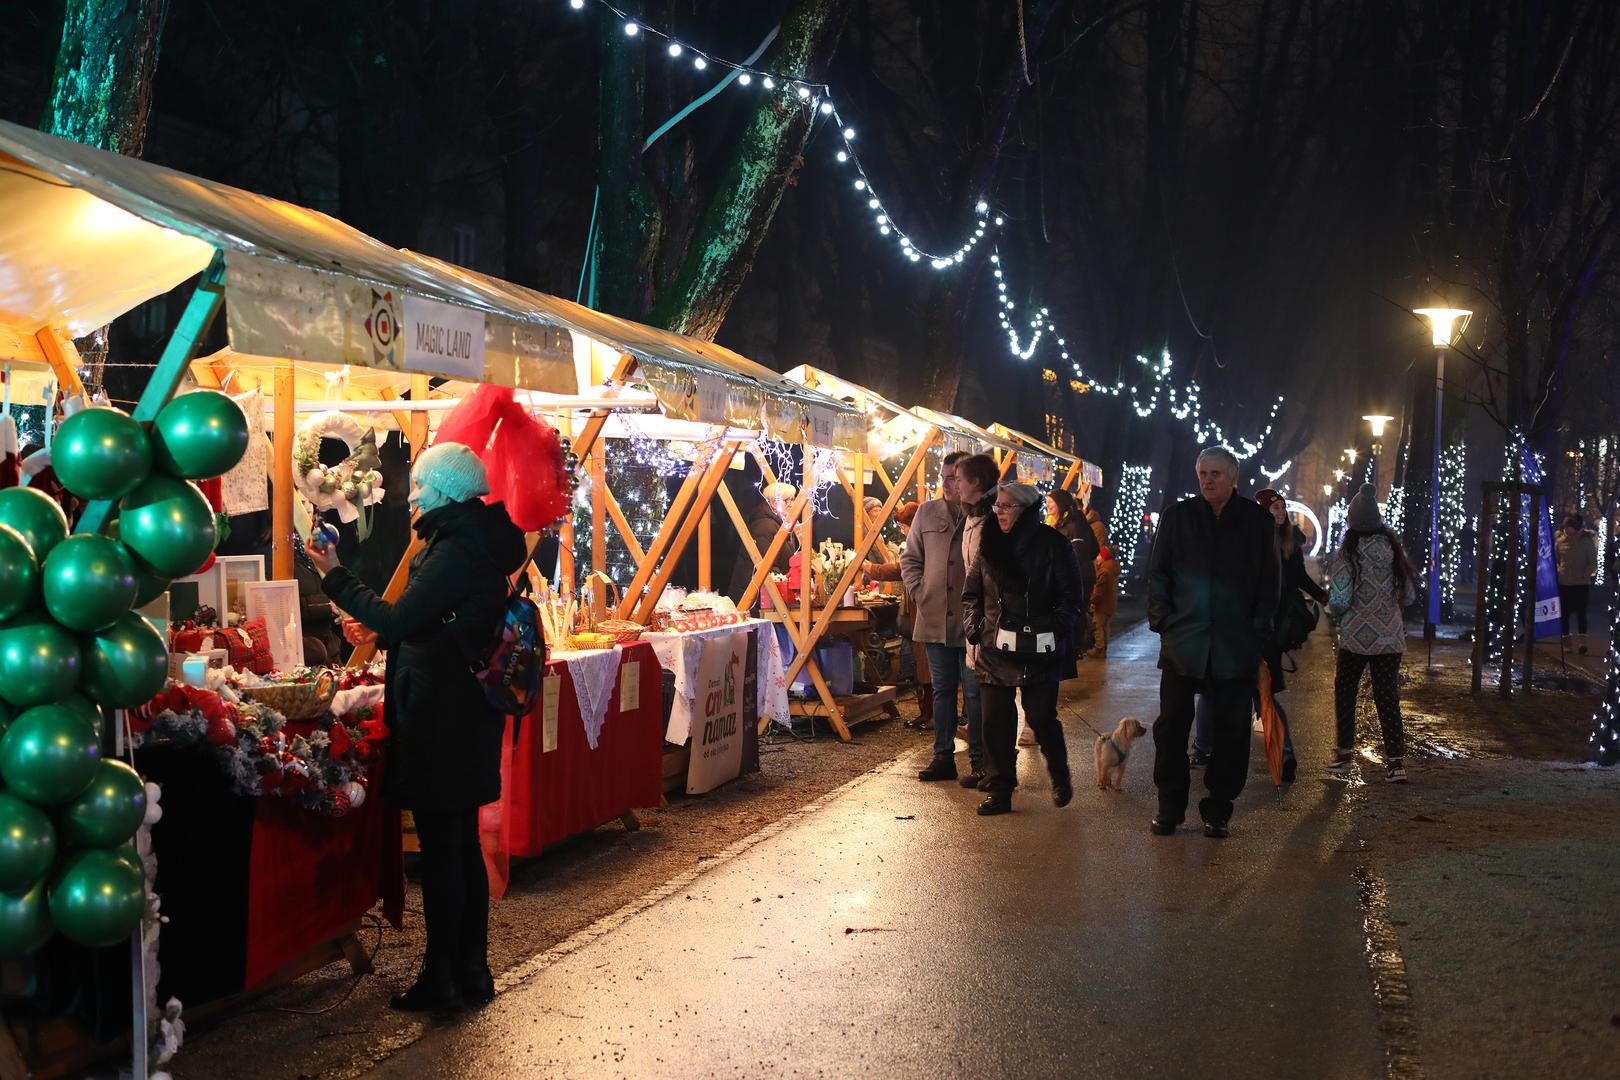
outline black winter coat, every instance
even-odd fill
[[[426,543],[412,560],[408,583],[397,601],[388,603],[343,567],[334,568],[323,580],[324,591],[345,612],[379,635],[379,647],[388,649],[384,717],[389,729],[383,793],[404,808],[426,810],[465,810],[496,801],[500,793],[500,755],[506,719],[490,706],[473,672],[502,623],[510,577],[522,564],[526,551],[524,534],[512,523],[502,504],[485,505],[477,499],[445,506],[421,515],[413,528]]]
[[[1077,512],[1056,529],[1070,540],[1078,562],[1083,600],[1081,604],[1077,653],[1094,645],[1089,609],[1097,578],[1096,561],[1100,553],[1100,546],[1088,520]]]
[[[1272,633],[1265,651],[1264,657],[1271,671],[1273,693],[1286,689],[1286,680],[1282,662],[1281,644],[1277,637],[1277,630],[1286,605],[1291,599],[1290,594],[1301,590],[1325,607],[1329,595],[1309,574],[1304,561],[1305,536],[1297,527],[1290,525],[1294,533],[1293,555],[1281,558],[1279,599]]]
[[[1055,529],[1043,523],[1038,505],[1026,509],[1009,533],[1004,533],[993,519],[985,524],[978,555],[969,569],[963,591],[963,618],[966,641],[979,645],[975,672],[981,683],[997,686],[1020,686],[1032,683],[1057,682],[1074,676],[1079,647],[1079,622],[1087,601],[1081,585],[1079,564],[1070,541]],[[1057,651],[1049,657],[1016,657],[990,648],[1006,610],[1010,628],[1026,606],[1030,615],[1052,617],[1058,629]]]
[[[1150,554],[1147,608],[1148,624],[1161,638],[1159,668],[1195,679],[1253,680],[1272,634],[1279,593],[1279,563],[1272,515],[1247,498],[1234,494],[1218,518],[1203,497],[1197,496],[1174,505],[1162,517]]]
[[[780,530],[782,522],[770,505],[760,499],[746,514],[746,521],[751,536],[762,555],[766,553]],[[739,543],[737,555],[730,576],[726,593],[734,602],[740,600],[756,570],[756,563],[745,547]],[[797,551],[797,541],[791,534],[784,541],[773,566],[773,572],[787,573],[791,564],[791,558]],[[764,595],[763,586],[759,595]]]

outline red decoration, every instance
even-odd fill
[[[526,532],[540,531],[562,517],[569,507],[570,487],[563,452],[556,431],[516,403],[512,388],[483,384],[442,420],[435,442],[457,442],[477,451],[485,466],[491,490],[486,502],[502,502],[513,522]]]
[[[210,479],[195,481],[198,487],[204,495],[212,509],[217,513],[222,513],[224,508],[221,477],[215,477]],[[210,552],[204,563],[189,576],[201,574],[212,568],[216,560],[215,552]]]

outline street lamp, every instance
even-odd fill
[[[1363,420],[1369,423],[1373,435],[1371,473],[1371,480],[1376,492],[1378,483],[1378,466],[1382,451],[1381,440],[1387,425],[1395,418],[1388,415],[1377,414],[1363,415]]]
[[[1442,429],[1445,355],[1455,339],[1465,330],[1472,311],[1465,309],[1426,308],[1414,310],[1414,314],[1425,318],[1430,326],[1436,361],[1433,449],[1431,477],[1430,536],[1428,573],[1427,577],[1428,599],[1424,637],[1432,643],[1436,626],[1441,618],[1441,596],[1439,582],[1439,535],[1440,465],[1442,453]]]

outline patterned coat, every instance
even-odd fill
[[[1362,537],[1358,547],[1359,574],[1341,549],[1329,561],[1329,611],[1340,619],[1340,648],[1362,655],[1379,655],[1404,653],[1407,644],[1402,609],[1416,598],[1414,583],[1408,580],[1401,594],[1396,591],[1393,548],[1386,537],[1375,534]]]

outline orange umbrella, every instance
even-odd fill
[[[1281,719],[1278,713],[1272,690],[1272,677],[1267,664],[1262,660],[1258,671],[1259,709],[1262,723],[1264,747],[1268,766],[1276,786],[1280,789],[1283,783],[1284,747],[1285,736]]]

